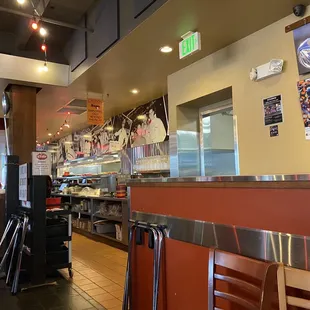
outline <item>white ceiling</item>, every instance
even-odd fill
[[[105,119],[113,115],[147,102],[162,95],[167,92],[167,76],[216,51],[284,17],[290,14],[295,0],[262,0],[258,1],[238,0],[170,0],[141,25],[113,47],[92,67],[84,73],[67,88],[61,87],[46,86],[39,92],[37,100],[37,134],[41,142],[47,139],[47,129],[52,132],[56,132],[64,121],[65,116],[55,113],[58,109],[74,98],[84,99],[88,96],[102,97],[105,102]],[[202,42],[202,50],[186,59],[178,60],[178,45],[181,35],[191,30],[197,30],[201,32]],[[78,116],[72,116],[72,129],[78,129],[86,126],[86,114]],[[159,52],[159,48],[164,45],[171,45],[175,50],[170,54],[163,54]],[[129,93],[132,88],[138,88],[140,92],[137,96]],[[310,0],[306,0],[306,4],[310,4]]]

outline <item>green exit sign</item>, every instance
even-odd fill
[[[201,44],[200,33],[198,32],[192,33],[194,32],[189,32],[181,37],[184,39],[179,43],[179,55],[180,59],[181,59],[192,54],[197,51],[201,50]]]

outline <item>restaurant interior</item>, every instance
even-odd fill
[[[310,309],[310,283],[309,262],[310,234],[307,204],[310,185],[310,1],[282,0],[252,2],[244,0],[229,1],[171,0],[0,0],[0,84],[2,93],[2,110],[0,114],[0,299],[4,309],[15,310],[111,310],[214,310],[281,310]]]

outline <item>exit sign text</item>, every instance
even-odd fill
[[[185,57],[194,53],[195,52],[200,50],[201,48],[201,43],[200,34],[199,32],[198,32],[193,33],[191,32],[183,36],[183,40],[179,43],[179,58],[181,59]]]

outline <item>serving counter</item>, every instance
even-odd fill
[[[248,177],[206,177],[186,178],[140,179],[130,181],[131,209],[131,219],[142,222],[162,225],[165,229],[165,240],[161,274],[159,301],[159,309],[206,309],[208,298],[208,268],[209,248],[214,248],[265,261],[281,262],[292,267],[309,270],[310,237],[310,175],[276,175],[274,176]],[[146,245],[137,245],[133,242],[132,274],[133,309],[151,309],[152,301],[152,262],[153,252]]]

